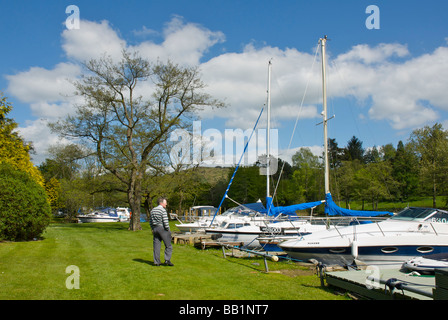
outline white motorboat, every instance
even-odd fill
[[[204,206],[194,206],[190,208],[188,214],[186,218],[188,219],[192,219],[195,221],[184,223],[176,224],[176,227],[183,233],[188,233],[205,232],[206,227],[214,226],[218,226],[222,219],[219,214],[215,219],[212,224],[213,216],[216,212],[217,208],[210,206],[206,205]]]
[[[320,200],[319,202],[309,203],[284,207],[270,207],[276,211],[276,215],[266,215],[267,209],[256,211],[247,207],[249,205],[244,205],[237,207],[239,213],[234,214],[225,219],[221,219],[221,225],[209,227],[205,229],[206,233],[219,235],[219,240],[223,242],[231,242],[242,243],[244,246],[252,248],[262,246],[259,240],[264,236],[266,237],[275,235],[284,237],[289,235],[296,236],[299,234],[307,234],[314,231],[327,229],[325,224],[312,224],[305,218],[283,215],[280,213],[289,210],[293,210],[297,208],[305,208],[316,205],[317,203],[321,204]]]
[[[131,214],[129,208],[123,207],[117,207],[116,209],[118,217],[119,217],[119,221],[129,221],[131,216]]]
[[[351,265],[355,259],[366,264],[392,267],[401,266],[405,260],[418,256],[424,256],[432,254],[448,253],[448,212],[440,209],[424,208],[414,208],[410,207],[403,210],[389,219],[380,222],[339,228],[335,227],[326,231],[316,232],[305,236],[280,243],[279,247],[290,256],[295,259],[306,261],[313,259],[326,264]]]
[[[403,269],[411,271],[416,271],[423,274],[433,274],[436,270],[448,268],[448,254],[444,253],[440,254],[433,254],[425,256],[426,257],[421,256],[415,257],[403,263],[402,268]]]
[[[176,224],[176,226],[179,230],[180,232],[185,233],[194,233],[205,232],[205,228],[210,227],[213,219],[213,217],[203,217],[193,222]],[[221,219],[221,216],[217,216],[213,222],[212,226],[218,226]]]
[[[100,210],[96,211],[86,214],[82,214],[77,216],[78,220],[81,223],[96,222],[116,222],[120,221],[120,218],[115,209],[107,208],[109,209]]]
[[[261,228],[263,233],[257,237],[258,242],[263,249],[264,250],[270,252],[279,252],[283,250],[279,248],[279,244],[288,240],[296,239],[302,236],[308,235],[314,232],[322,231],[327,229],[327,225],[324,223],[312,223],[308,220],[301,218],[303,219],[297,220],[291,220],[278,222],[274,222],[270,223],[265,227]]]
[[[222,222],[220,226],[213,228],[206,228],[206,234],[213,234],[217,235],[217,239],[221,242],[226,243],[232,242],[249,248],[258,247],[260,246],[257,239],[261,232],[260,226],[264,224],[263,220],[254,220],[248,217],[233,217]]]
[[[254,216],[260,211],[266,210],[260,201],[256,203],[242,205],[229,209],[220,215],[202,216],[197,220],[193,222],[189,223],[184,223],[176,224],[176,226],[182,233],[186,233],[205,232],[207,228],[215,228],[220,226],[223,222],[228,221],[236,217],[238,218]],[[216,211],[216,207],[213,213],[213,215]]]

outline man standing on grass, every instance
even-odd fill
[[[150,224],[153,234],[153,257],[155,266],[159,266],[161,263],[160,258],[161,242],[163,241],[165,248],[165,265],[172,266],[174,265],[170,261],[172,253],[171,234],[169,224],[168,215],[166,211],[167,202],[166,198],[161,197],[157,199],[158,206],[152,209],[150,216]]]

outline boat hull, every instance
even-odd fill
[[[82,223],[97,222],[116,222],[120,221],[120,218],[116,217],[86,217],[78,216],[78,220]]]
[[[417,256],[422,256],[434,254],[448,253],[448,237],[432,236],[427,235],[418,238],[405,236],[392,239],[383,239],[374,237],[365,241],[360,240],[353,242],[348,241],[344,244],[335,240],[332,245],[321,245],[304,240],[303,245],[289,245],[285,243],[280,244],[280,248],[293,258],[302,261],[316,260],[324,264],[331,265],[335,264],[340,265],[352,265],[355,259],[369,265],[387,266],[394,267],[400,266],[407,260]]]
[[[240,243],[244,246],[250,248],[255,248],[260,247],[260,243],[257,239],[261,232],[260,230],[256,231],[246,230],[230,231],[225,229],[218,228],[214,229],[206,229],[206,233],[209,234],[219,235],[218,241],[225,243],[226,242],[236,243]]]

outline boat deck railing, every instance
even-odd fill
[[[419,226],[415,229],[407,229],[409,230],[401,229],[386,229],[381,228],[379,221],[374,222],[382,236],[384,237],[388,234],[395,234],[398,232],[425,234],[433,234],[437,236],[448,236],[448,232],[442,232],[437,230],[436,226],[432,223],[427,223],[432,228],[423,229],[423,224],[419,224]],[[350,234],[355,238],[360,234],[366,232],[361,232],[355,227]],[[339,230],[338,225],[333,225],[334,228],[339,234],[342,237],[348,234],[342,234]],[[374,230],[368,230],[367,233],[371,234]],[[357,225],[359,224],[355,224],[355,226]]]

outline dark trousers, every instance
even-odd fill
[[[153,232],[153,254],[154,264],[161,264],[160,260],[161,242],[163,241],[165,248],[164,255],[165,261],[170,261],[172,253],[171,235],[170,231],[165,230],[163,226],[157,226],[152,230]]]

